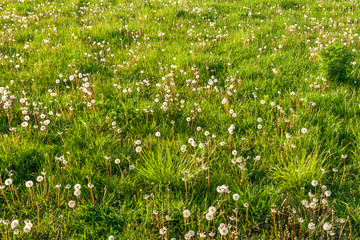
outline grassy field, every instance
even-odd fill
[[[236,0],[2,0],[0,9],[0,239],[16,239],[262,239],[360,239],[360,149],[360,96],[359,92],[360,3],[356,0]]]

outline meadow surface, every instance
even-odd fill
[[[1,0],[0,9],[0,239],[16,239],[262,239],[360,239],[360,194],[359,190],[360,100],[359,90],[360,4],[357,0],[238,0]],[[326,60],[325,52],[333,46],[342,49],[344,54]]]

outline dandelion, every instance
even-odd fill
[[[209,221],[213,220],[214,215],[210,212],[208,212],[205,217],[207,217],[205,218]]]
[[[233,196],[233,200],[238,201],[240,197],[239,194],[234,194]]]
[[[162,227],[159,231],[159,232],[161,235],[165,235],[167,231],[167,228],[166,227]]]
[[[184,218],[186,218],[190,217],[191,214],[189,210],[184,210],[183,213]]]
[[[41,182],[45,179],[44,178],[43,176],[39,176],[36,178],[37,182]]]
[[[108,239],[109,240],[114,240],[115,239],[113,235],[110,235]]]
[[[195,234],[196,233],[192,230],[191,229],[188,233],[192,238]]]
[[[18,227],[19,223],[19,221],[18,220],[14,220],[11,222],[11,226],[13,230],[14,229]]]
[[[155,135],[156,137],[160,137],[161,135],[161,133],[160,132],[156,132]]]
[[[80,184],[76,184],[74,187],[75,190],[80,191],[81,187],[81,185]]]
[[[68,202],[68,206],[71,208],[74,208],[75,206],[75,201],[71,200]]]
[[[216,212],[216,208],[214,206],[210,206],[212,207],[209,207],[209,213],[214,214]]]
[[[6,183],[4,184],[8,186],[12,185],[13,181],[13,180],[9,178],[7,179],[6,179],[4,183]]]
[[[33,181],[28,181],[25,183],[26,187],[30,188],[33,187],[34,184]]]
[[[139,147],[135,147],[137,148],[135,149],[137,153],[140,153],[142,151],[142,147],[141,146],[137,146]]]
[[[27,233],[31,231],[31,226],[26,224],[23,229],[24,232]]]
[[[329,231],[331,229],[332,225],[330,223],[326,222],[323,224],[323,228],[325,231]]]
[[[301,131],[303,134],[306,134],[308,130],[306,128],[302,128]]]
[[[181,152],[185,152],[187,147],[185,146],[187,145],[182,145],[180,149]]]
[[[224,236],[228,234],[228,229],[225,225],[225,223],[224,225],[223,223],[219,225],[218,229],[221,235]]]
[[[316,226],[314,223],[310,222],[308,225],[308,229],[310,230],[314,230]]]
[[[314,185],[314,187],[318,185],[318,181],[317,180],[313,180],[311,183],[313,187]]]

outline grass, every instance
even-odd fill
[[[359,149],[360,139],[358,117],[360,113],[359,76],[359,3],[355,1],[254,0],[234,1],[205,0],[181,1],[136,0],[132,1],[106,0],[12,0],[0,2],[0,209],[0,239],[268,239],[360,239]],[[334,47],[347,54],[329,54],[325,60],[320,53]]]

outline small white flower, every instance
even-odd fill
[[[33,187],[34,184],[33,181],[28,181],[25,183],[26,187],[30,188]]]
[[[9,186],[10,185],[13,183],[13,180],[9,178],[5,180],[5,185]]]
[[[325,192],[325,196],[327,197],[331,196],[331,192],[332,191],[328,190],[326,191]]]
[[[75,201],[71,200],[68,202],[68,206],[71,208],[74,208],[75,206]]]
[[[214,220],[213,219],[213,214],[210,212],[205,215],[207,216],[205,216],[208,221]]]
[[[19,223],[19,221],[18,220],[14,220],[11,222],[11,226],[13,230],[14,229],[18,227]]]
[[[332,227],[332,225],[330,223],[326,222],[323,224],[323,228],[325,231],[329,231]]]
[[[235,200],[235,201],[239,200],[240,197],[239,194],[234,194],[233,196],[233,200]]]
[[[183,213],[184,218],[186,218],[190,217],[191,214],[189,210],[184,210]]]
[[[142,147],[141,146],[137,146],[139,147],[135,147],[137,148],[135,149],[137,153],[140,153],[142,151]]]
[[[216,208],[214,206],[210,206],[212,207],[209,207],[209,213],[215,214],[214,213],[216,212]]]
[[[35,179],[39,182],[41,182],[45,179],[44,178],[43,176],[39,176]]]
[[[81,189],[81,185],[80,184],[76,184],[74,187],[75,190],[79,191]]]
[[[314,187],[318,185],[318,181],[317,180],[313,180],[311,183],[313,187],[314,185]]]
[[[308,225],[308,229],[310,230],[314,230],[316,226],[314,223],[310,222]]]
[[[161,228],[159,232],[161,235],[165,235],[167,231],[167,229],[168,228],[165,227]]]
[[[24,232],[27,233],[31,231],[31,226],[30,226],[26,224],[23,229]]]

